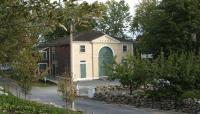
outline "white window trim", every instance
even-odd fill
[[[101,46],[98,50],[98,55],[93,57],[99,57],[99,53],[102,48],[107,47],[111,49],[113,54],[113,58],[115,56],[115,52],[113,48],[111,46],[107,45],[105,45]]]

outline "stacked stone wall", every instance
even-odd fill
[[[144,97],[146,96],[137,96],[126,94],[128,93],[128,89],[121,86],[102,86],[96,88],[96,92],[93,98],[93,99],[101,101],[104,101],[108,103],[123,104],[130,105],[138,107],[150,108],[162,110],[172,110],[184,112],[189,113],[194,112],[192,111],[200,109],[200,100],[194,99],[186,99],[177,105],[175,101],[170,99],[162,98],[158,101],[154,101],[150,98]]]

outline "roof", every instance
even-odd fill
[[[133,42],[133,40],[131,39],[126,39],[122,38],[112,37],[120,41],[121,42]]]
[[[90,31],[88,32],[83,32],[78,34],[74,36],[74,41],[91,41],[95,39],[104,35],[107,35],[105,33],[96,31]],[[122,38],[113,37],[111,36],[113,38],[122,42],[132,42],[132,40],[130,40]]]
[[[91,41],[104,35],[106,35],[105,33],[96,31],[90,31],[86,32],[82,32],[74,35],[74,37],[73,41]],[[65,45],[69,44],[70,41],[68,40],[70,39],[69,36],[64,36],[66,37],[59,38],[50,42],[49,42],[43,45],[48,46],[56,46]],[[130,40],[120,38],[112,37],[115,38],[117,40],[119,40],[121,42],[133,42]]]
[[[78,34],[74,36],[74,41],[91,41],[95,39],[104,35],[106,35],[104,33],[95,31],[90,31],[88,32],[83,32]]]
[[[69,44],[70,40],[69,41],[69,37],[65,36],[63,37],[61,37],[55,40],[48,42],[45,44],[44,45],[48,47],[54,46],[58,46],[65,45]]]

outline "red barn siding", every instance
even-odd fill
[[[55,48],[56,58],[58,64],[58,68],[57,70],[59,75],[61,75],[65,72],[69,73],[70,71],[70,49],[69,45],[61,45],[63,46],[58,46]]]

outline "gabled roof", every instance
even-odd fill
[[[106,35],[104,33],[95,31],[91,31],[87,32],[83,32],[78,34],[74,36],[74,40],[72,41],[91,41],[95,39],[104,35]]]
[[[91,41],[102,36],[106,35],[105,33],[96,31],[90,31],[86,32],[82,32],[74,35],[74,37],[73,41]],[[50,42],[49,42],[45,44],[44,45],[48,47],[49,46],[56,46],[65,45],[69,44],[69,38],[70,40],[69,36],[64,36],[66,37],[59,38]],[[120,38],[112,37],[113,38],[121,42],[133,42],[130,40],[128,40]]]

